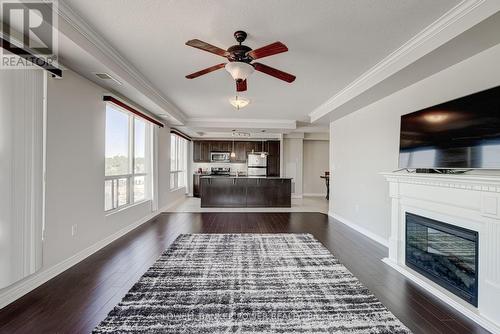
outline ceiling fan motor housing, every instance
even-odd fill
[[[250,63],[253,59],[246,54],[253,49],[245,45],[233,45],[227,49],[228,54],[229,52],[228,60],[231,61],[239,61],[243,62]]]
[[[234,36],[237,41],[237,42],[241,44],[246,38],[247,37],[247,33],[244,31],[239,30],[234,33]]]

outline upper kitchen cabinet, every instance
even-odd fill
[[[249,141],[247,142],[246,143],[246,152],[247,154],[252,152],[261,152],[262,148],[262,143],[259,141]]]
[[[266,144],[266,149],[268,153],[267,162],[267,176],[280,176],[280,141],[268,141]]]
[[[230,159],[233,162],[245,163],[247,160],[247,142],[237,141],[234,142],[234,147],[235,157]]]
[[[196,162],[210,162],[210,151],[211,142],[209,141],[193,141],[193,161]]]
[[[230,152],[232,148],[232,142],[228,141],[211,141],[210,144],[210,151],[213,152]]]
[[[264,143],[261,141],[234,141],[234,147],[235,157],[231,157],[231,162],[236,163],[246,163],[248,154],[252,152],[259,152],[264,151],[269,153],[268,158],[268,176],[280,176],[280,141],[265,141]],[[193,143],[193,162],[210,162],[210,152],[233,152],[233,141],[231,140],[222,141],[208,140],[195,140]]]

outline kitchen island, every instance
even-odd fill
[[[201,208],[207,208],[218,207],[227,208],[250,207],[291,207],[291,178],[269,177],[206,176],[200,176]]]

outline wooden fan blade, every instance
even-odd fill
[[[186,42],[185,44],[192,47],[212,53],[223,57],[227,57],[229,54],[227,51],[220,48],[207,43],[197,39],[193,39]]]
[[[252,65],[254,66],[255,70],[259,71],[274,77],[280,79],[289,83],[293,82],[296,78],[295,76],[287,73],[268,66],[260,63],[253,63]]]
[[[247,89],[247,80],[242,80],[244,81],[236,81],[236,86],[237,92],[246,91]]]
[[[279,42],[275,42],[266,46],[250,51],[246,54],[249,56],[254,60],[273,55],[288,51],[288,49],[283,43]]]
[[[185,77],[188,79],[192,79],[200,76],[214,71],[224,67],[226,63],[221,63],[205,69],[199,71],[188,75]]]

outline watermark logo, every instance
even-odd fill
[[[3,48],[0,49],[0,68],[7,69],[21,69],[32,68],[36,66],[49,68],[57,65],[57,15],[56,8],[57,4],[56,0],[50,1],[46,0],[30,1],[0,0],[0,15],[2,22],[2,44]]]

